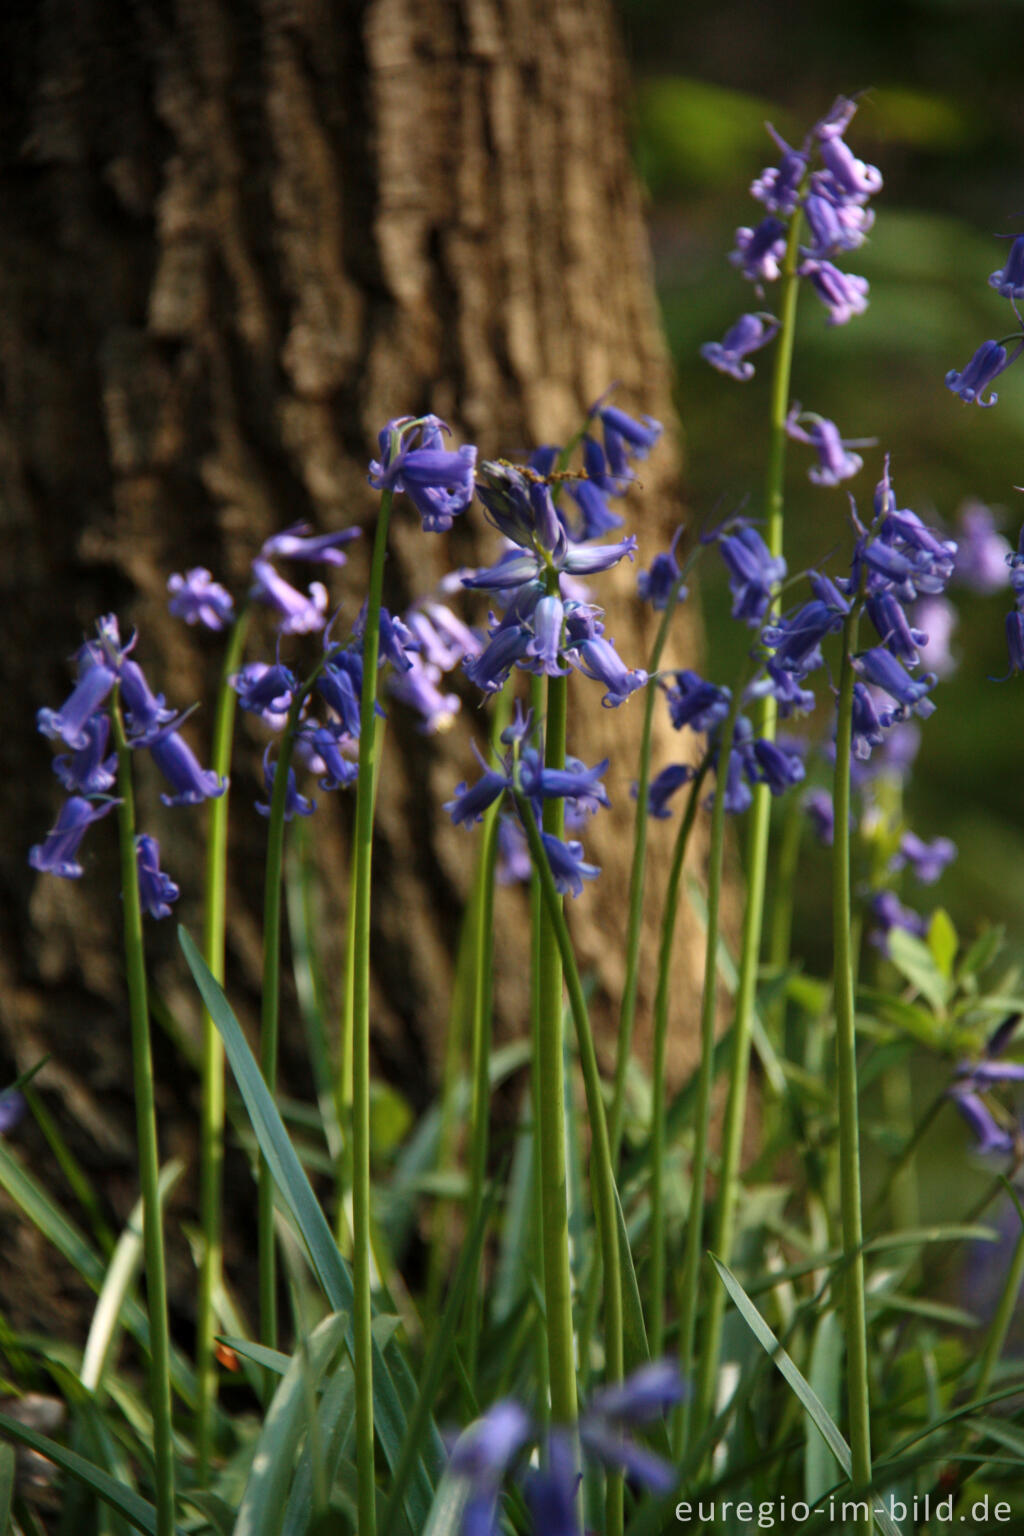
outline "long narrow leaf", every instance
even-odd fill
[[[847,1477],[851,1476],[851,1456],[850,1447],[827,1409],[776,1337],[733,1274],[715,1255],[710,1254],[712,1261],[727,1291],[747,1325],[795,1393]],[[882,1506],[876,1506],[875,1517],[882,1536],[902,1536],[898,1527]]]
[[[76,1453],[0,1412],[0,1434],[28,1447],[55,1464],[129,1521],[135,1528],[149,1536],[156,1536],[156,1513],[153,1505]]]
[[[284,1204],[305,1241],[312,1265],[334,1312],[345,1312],[351,1319],[354,1303],[352,1278],[288,1136],[276,1106],[227,999],[186,930],[178,928],[181,946],[207,1009],[224,1041],[226,1053],[264,1156]],[[381,1447],[392,1473],[397,1463],[408,1418],[381,1348],[373,1341],[374,1419]],[[421,1456],[406,1499],[406,1511],[412,1532],[422,1531],[433,1496],[433,1483]],[[439,1444],[436,1426],[430,1424],[431,1438]],[[352,1331],[350,1323],[346,1342],[352,1349]]]

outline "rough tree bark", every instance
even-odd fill
[[[0,213],[0,464],[7,699],[1,744],[3,1067],[22,1070],[50,1051],[43,1082],[121,1211],[133,1197],[113,841],[93,831],[86,879],[75,884],[30,875],[24,854],[52,822],[60,798],[33,715],[68,690],[66,661],[98,614],[114,609],[140,632],[138,655],[175,704],[204,701],[191,735],[201,741],[218,650],[166,616],[166,574],[202,562],[238,588],[262,539],[301,516],[324,530],[372,515],[365,466],[379,426],[392,415],[436,410],[485,455],[512,454],[573,432],[587,404],[617,378],[621,404],[671,421],[668,367],[657,320],[641,211],[627,153],[620,43],[604,0],[85,0],[3,8],[0,51],[10,74],[0,100],[5,195]],[[465,730],[427,741],[395,709],[386,744],[377,875],[375,1047],[379,1063],[420,1105],[431,1095],[472,841],[436,811],[467,767]],[[614,751],[639,723],[639,704],[604,712],[592,690],[570,745],[589,762],[611,751],[614,814],[595,825],[589,847],[606,872],[573,912],[581,949],[613,999],[619,990],[633,762]],[[257,991],[262,825],[255,816],[256,738],[235,783],[229,987],[236,999]],[[475,514],[461,521],[446,545],[399,517],[387,581],[396,607],[456,562],[493,558],[494,538]],[[349,809],[325,800],[316,816],[330,975],[338,975]],[[648,558],[679,520],[680,444],[672,431],[643,474],[641,542]],[[182,919],[196,927],[201,815],[165,811],[144,784],[147,823],[165,841],[183,890]],[[513,895],[502,909],[496,996],[504,1029],[522,1030],[521,910]],[[189,1144],[193,1089],[163,1051],[163,1124],[169,1150]],[[609,626],[625,656],[641,662],[651,631],[624,598],[633,584],[628,570],[613,579]],[[170,932],[153,931],[158,987],[186,1021],[197,1014]],[[695,970],[684,934],[679,998],[685,1018]],[[642,1050],[650,995],[644,981],[637,1034]],[[352,617],[357,582],[338,588]],[[668,852],[654,848],[654,889]],[[36,1289],[35,1312],[53,1304]]]

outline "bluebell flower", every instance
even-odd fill
[[[802,759],[797,751],[787,751],[777,743],[766,739],[758,739],[753,742],[752,753],[756,768],[752,769],[758,781],[767,784],[771,793],[776,797],[787,789],[804,779],[806,770]]]
[[[706,734],[728,716],[732,692],[703,679],[694,671],[686,669],[674,672],[675,684],[666,688],[666,697],[673,726],[678,730],[688,726],[696,732]]]
[[[819,259],[828,257],[838,252],[856,249],[863,243],[874,222],[874,215],[872,211],[854,202],[836,200],[835,195],[828,195],[820,178],[815,185],[819,188],[804,199],[802,208],[811,237],[811,244],[801,248],[806,256]]]
[[[412,665],[412,653],[418,652],[421,643],[402,618],[392,614],[387,608],[382,607],[380,613],[378,653],[378,665],[383,666],[388,663],[398,672],[408,671]],[[361,641],[364,635],[367,606],[364,602],[353,626],[353,635]]]
[[[457,785],[454,799],[444,804],[443,808],[450,816],[455,825],[463,825],[481,821],[485,813],[511,786],[511,777],[507,771],[485,769],[483,776],[471,786],[464,781]]]
[[[358,538],[361,532],[360,528],[352,527],[325,534],[314,535],[308,523],[299,521],[282,532],[268,538],[261,547],[260,557],[265,561],[281,558],[341,567],[347,563],[347,556],[339,546]]]
[[[311,816],[316,808],[316,803],[298,792],[295,770],[289,765],[285,800],[284,819],[289,822],[294,815]],[[267,802],[256,802],[255,808],[260,815],[268,818],[271,813],[271,805],[278,764],[272,763],[270,755],[272,748],[268,744],[263,757],[263,775]]]
[[[151,742],[146,743],[154,761],[175,792],[171,795],[161,794],[161,801],[168,806],[197,804],[208,798],[216,798],[224,794],[228,785],[227,777],[220,777],[212,770],[202,769],[195,755],[177,731],[169,730]]]
[[[956,608],[947,598],[937,595],[926,595],[919,600],[914,609],[913,616],[916,629],[923,634],[920,653],[922,663],[929,672],[933,673],[941,680],[950,676],[957,669],[958,661],[951,648],[952,635],[958,624],[959,618]]]
[[[179,726],[184,717],[166,706],[164,695],[154,694],[140,667],[132,659],[124,659],[119,674],[121,700],[124,707],[126,731],[135,747],[145,746],[172,723]]]
[[[0,1136],[6,1136],[16,1127],[25,1114],[26,1102],[23,1094],[14,1089],[8,1089],[0,1093]]]
[[[228,680],[237,694],[240,706],[246,711],[257,714],[275,729],[282,728],[298,687],[298,681],[292,671],[279,662],[273,665],[254,661],[246,665]]]
[[[990,391],[988,400],[984,398],[985,391],[1008,365],[1007,348],[994,340],[988,340],[980,346],[962,371],[950,369],[946,375],[946,386],[966,403],[975,403],[984,408],[994,406],[998,400],[998,395]]]
[[[856,474],[863,465],[862,457],[849,451],[851,446],[862,446],[861,441],[843,440],[835,423],[814,413],[803,412],[795,405],[786,419],[786,432],[790,438],[813,447],[820,461],[808,471],[809,480],[821,486],[835,486]]]
[[[584,1536],[579,1521],[577,1492],[580,1478],[570,1437],[553,1430],[549,1438],[546,1459],[540,1468],[528,1470],[523,1491],[533,1522],[533,1536]]]
[[[979,501],[969,501],[960,510],[957,521],[957,552],[954,563],[953,580],[974,592],[984,595],[1002,590],[1008,583],[1007,561],[1013,554],[1012,547],[1003,534],[999,532],[994,513]]]
[[[467,656],[478,655],[483,646],[478,634],[457,617],[445,604],[432,600],[425,600],[412,607],[405,615],[405,622],[418,643],[422,661],[438,670],[441,674],[451,671]],[[460,584],[465,572],[459,572]]]
[[[760,534],[749,523],[738,521],[732,525],[733,531],[719,535],[717,540],[720,553],[730,573],[730,591],[733,598],[732,617],[739,618],[752,625],[760,624],[772,600],[774,587],[784,579],[787,565],[782,557],[773,557]]]
[[[1009,1155],[1017,1151],[1018,1134],[998,1125],[990,1109],[978,1094],[972,1092],[968,1089],[957,1087],[950,1091],[951,1097],[976,1137],[975,1151],[980,1155]]]
[[[802,804],[816,838],[826,847],[831,847],[834,840],[835,821],[833,796],[827,789],[816,788],[808,791],[804,797]]]
[[[992,273],[989,278],[989,284],[1004,297],[1012,301],[1024,299],[1024,235],[1019,235],[1013,241],[1009,257],[1004,267]]]
[[[135,843],[140,899],[143,912],[157,920],[171,915],[171,904],[177,900],[180,894],[179,886],[159,867],[160,851],[156,838],[142,834],[136,837]]]
[[[726,333],[721,342],[709,342],[700,347],[700,356],[714,368],[742,382],[748,381],[755,373],[754,365],[746,359],[749,355],[771,343],[778,333],[779,321],[771,315],[747,313],[743,315]]]
[[[360,733],[362,680],[363,670],[361,652],[355,648],[349,648],[333,654],[320,671],[314,685],[317,692],[332,711],[349,736],[357,739]]]
[[[766,168],[751,184],[750,194],[772,212],[788,216],[794,212],[798,203],[801,186],[808,167],[808,157],[806,152],[793,149],[776,132],[770,123],[765,126],[780,150],[782,157],[780,165]]]
[[[489,521],[508,539],[521,548],[532,551],[565,552],[566,534],[553,503],[549,483],[533,471],[500,462],[487,461],[481,464],[478,475],[477,492]]]
[[[371,462],[369,480],[374,489],[406,493],[419,513],[424,531],[443,532],[451,528],[455,517],[465,510],[472,498],[477,449],[465,444],[454,453],[443,447],[443,434],[450,434],[450,427],[434,415],[420,418],[403,417],[392,420],[379,434],[381,460]]]
[[[186,572],[171,574],[166,585],[171,596],[168,606],[170,613],[191,625],[198,624],[212,631],[222,631],[234,618],[234,601],[230,593],[221,585],[213,580],[212,574],[207,568],[197,567]]]
[[[855,682],[853,687],[852,710],[852,749],[853,757],[863,762],[870,758],[873,747],[882,745],[885,738],[883,726],[884,722],[877,709],[870,690],[861,682]]]
[[[425,734],[438,734],[449,730],[461,708],[461,702],[457,694],[440,692],[442,673],[439,668],[414,656],[407,672],[393,674],[388,686],[391,695],[414,710],[420,717],[420,730]]]
[[[91,656],[80,654],[85,666],[73,691],[59,711],[43,707],[37,713],[37,727],[41,733],[51,739],[59,738],[75,752],[86,749],[90,743],[89,725],[93,717],[109,696],[117,679],[116,670]]]
[[[632,693],[646,684],[648,673],[642,668],[628,668],[618,655],[611,641],[600,636],[583,641],[576,649],[579,667],[586,675],[603,684],[606,690],[601,702],[604,707],[616,707],[625,701]]]
[[[599,1388],[590,1398],[584,1417],[589,1420],[599,1417],[615,1422],[637,1426],[654,1422],[683,1401],[686,1395],[686,1387],[676,1363],[669,1359],[658,1359],[636,1368],[626,1380]]]
[[[578,758],[567,756],[563,770],[545,767],[540,754],[535,748],[524,748],[520,760],[520,787],[527,798],[537,801],[550,798],[561,798],[585,814],[592,814],[600,807],[608,807],[610,803],[605,789],[600,781],[610,765],[607,759],[588,769]]]
[[[584,861],[582,842],[575,840],[562,841],[552,834],[541,832],[541,839],[546,852],[556,889],[561,894],[576,897],[581,894],[584,881],[593,880],[600,876],[600,867]]]
[[[806,258],[798,269],[800,276],[809,278],[818,296],[829,310],[828,325],[846,324],[852,317],[864,312],[867,308],[869,285],[865,278],[842,272],[829,261],[815,258]]]
[[[648,571],[639,571],[637,578],[637,594],[641,601],[650,602],[654,611],[664,611],[682,575],[676,556],[676,550],[684,529],[681,525],[673,537],[668,550],[655,556]],[[680,585],[676,593],[676,601],[684,602],[688,594],[686,587]]]
[[[882,176],[878,169],[858,159],[839,134],[832,134],[820,138],[820,151],[825,170],[824,174],[819,176],[818,185],[826,185],[830,193],[838,199],[860,203],[875,195],[882,187]]]
[[[826,636],[841,629],[844,623],[845,611],[838,611],[826,601],[814,599],[796,610],[791,614],[766,627],[761,633],[762,643],[773,652],[772,665],[773,673],[794,673],[801,677],[824,664],[820,646]]]
[[[65,790],[87,797],[103,794],[112,788],[116,780],[117,760],[116,752],[108,756],[106,751],[110,732],[110,721],[107,713],[99,712],[90,717],[84,728],[85,744],[72,754],[57,756],[53,762],[53,769]]]
[[[882,589],[868,595],[865,605],[869,617],[884,646],[906,666],[913,667],[919,663],[919,648],[925,644],[928,638],[927,633],[911,625],[905,610],[891,590]]]
[[[671,764],[657,774],[650,782],[648,788],[648,814],[656,819],[666,819],[672,815],[668,802],[678,789],[692,781],[695,775],[695,770],[690,764]]]
[[[853,658],[853,665],[858,674],[893,699],[898,705],[901,712],[895,718],[902,718],[906,712],[911,711],[925,718],[934,711],[935,705],[927,696],[937,680],[932,673],[918,679],[912,678],[897,658],[889,651],[881,647],[875,647],[861,653]]]
[[[909,867],[917,880],[924,884],[932,884],[938,880],[946,868],[957,856],[957,846],[948,838],[941,836],[928,843],[911,831],[903,833],[897,852],[890,861],[890,869],[894,871]]]
[[[777,280],[780,274],[780,264],[785,254],[786,244],[786,225],[772,214],[755,227],[738,227],[735,236],[736,248],[729,256],[730,262],[741,269],[747,279],[759,285]]]
[[[252,594],[254,599],[272,608],[278,616],[278,629],[281,634],[299,634],[315,632],[323,628],[326,618],[329,594],[321,582],[312,582],[304,595],[284,579],[268,561],[258,558],[253,560],[251,568],[254,579]]]
[[[619,408],[603,403],[603,397],[591,407],[590,415],[599,419],[602,424],[604,448],[611,475],[622,486],[634,477],[629,462],[630,458],[645,459],[662,434],[662,424],[650,416],[636,419]]]
[[[901,903],[893,891],[883,891],[875,894],[868,905],[878,927],[871,933],[871,942],[888,953],[889,937],[894,928],[920,938],[927,937],[928,921],[920,914]]]
[[[63,805],[54,828],[48,833],[43,843],[35,845],[30,849],[29,862],[32,868],[42,873],[50,873],[65,878],[80,878],[84,869],[78,859],[78,851],[85,834],[91,824],[107,815],[120,801],[114,800],[91,802],[80,796],[72,796]]]
[[[307,767],[318,776],[319,787],[327,792],[349,787],[358,780],[358,762],[345,756],[342,749],[353,744],[353,740],[341,726],[306,724],[296,739],[296,754],[301,757]]]

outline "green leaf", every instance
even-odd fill
[[[821,1399],[784,1349],[732,1273],[714,1254],[711,1259],[726,1289],[744,1320],[797,1396],[810,1418],[846,1476],[851,1477],[851,1454],[849,1446]],[[901,1536],[899,1529],[881,1506],[877,1506],[875,1518],[883,1536]]]
[[[52,1462],[132,1524],[138,1530],[150,1536],[156,1536],[156,1512],[153,1505],[81,1456],[4,1414],[0,1413],[0,1434],[28,1447]]]
[[[15,1479],[15,1452],[13,1446],[3,1443],[0,1447],[0,1536],[6,1536],[9,1529]]]
[[[954,963],[959,946],[959,938],[955,927],[948,913],[941,906],[933,912],[927,933],[927,945],[942,977],[948,984],[953,974]]]
[[[226,1052],[258,1140],[282,1200],[305,1241],[311,1262],[333,1311],[346,1313],[351,1319],[354,1303],[352,1280],[323,1213],[289,1139],[279,1113],[225,995],[186,930],[178,928],[181,946],[207,1009],[223,1039]],[[404,1438],[406,1414],[380,1345],[373,1339],[373,1388],[375,1431],[389,1467],[394,1471]],[[434,1486],[421,1457],[406,1500],[406,1510],[413,1533],[422,1529],[431,1502]],[[439,1442],[436,1427],[431,1424],[432,1437]],[[351,1322],[347,1341],[352,1346]]]
[[[967,977],[976,975],[992,961],[1002,945],[1005,934],[1004,927],[996,926],[987,929],[976,938],[969,947],[960,965],[957,977],[958,984],[962,984]]]
[[[354,1401],[355,1381],[350,1361],[346,1360],[335,1371],[324,1392],[317,1416],[317,1433],[324,1487],[329,1491],[335,1480],[343,1452],[354,1422]],[[279,1536],[309,1536],[317,1516],[313,1448],[311,1441],[305,1447],[296,1472]],[[334,1529],[325,1522],[325,1529]]]
[[[845,1351],[842,1324],[838,1313],[830,1308],[819,1317],[812,1344],[809,1372],[809,1387],[818,1397],[826,1411],[834,1416],[840,1412],[841,1386]],[[808,1415],[805,1421],[804,1497],[812,1507],[835,1485],[834,1462],[826,1442],[814,1427],[812,1418]]]
[[[466,1507],[472,1490],[471,1482],[465,1477],[453,1477],[446,1473],[439,1486],[422,1536],[460,1536]]]
[[[939,1015],[944,1013],[950,990],[950,984],[941,972],[928,945],[915,935],[900,928],[893,928],[888,935],[888,956],[895,966]]]
[[[220,1342],[240,1356],[251,1361],[262,1369],[283,1377],[289,1366],[291,1357],[280,1351],[267,1347],[249,1339],[231,1336],[222,1336]]]
[[[349,1320],[346,1315],[335,1313],[323,1320],[308,1339],[295,1352],[270,1404],[254,1452],[251,1469],[234,1526],[234,1536],[278,1536],[287,1490],[291,1482],[299,1442],[307,1427],[309,1401],[346,1337]]]

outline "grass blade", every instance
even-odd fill
[[[156,1512],[153,1505],[76,1453],[0,1412],[0,1434],[28,1447],[52,1462],[94,1494],[147,1536],[156,1536]]]

